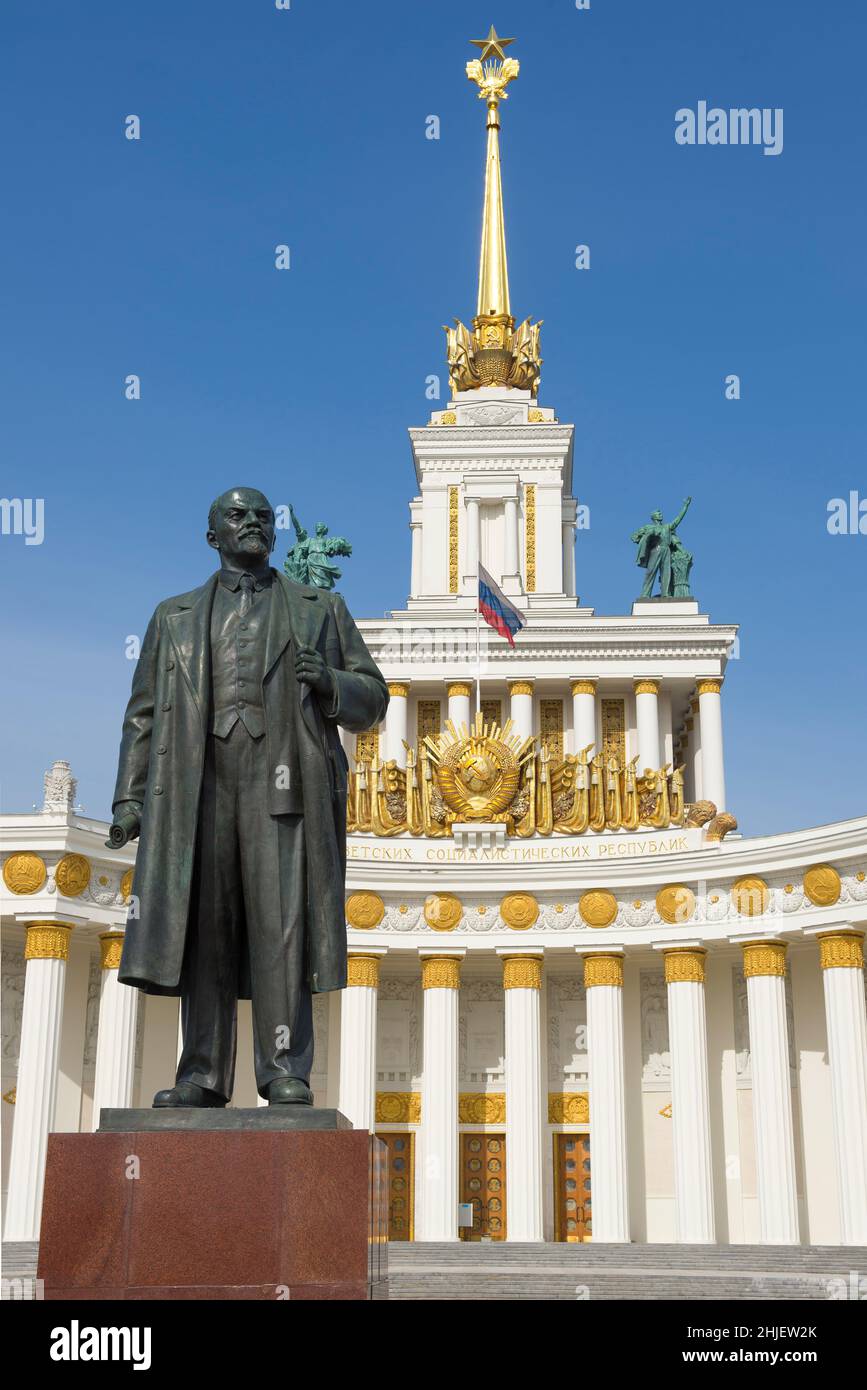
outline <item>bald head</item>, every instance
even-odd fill
[[[209,511],[207,538],[209,544],[220,553],[222,561],[230,567],[252,569],[266,567],[275,543],[275,518],[273,509],[267,498],[259,490],[250,488],[233,488],[224,493],[214,501]]]

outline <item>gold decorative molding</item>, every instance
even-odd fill
[[[572,696],[580,694],[595,695],[597,687],[597,680],[582,678],[571,681],[570,689]]]
[[[585,1124],[589,1122],[589,1093],[583,1092],[548,1092],[548,1124]]]
[[[698,697],[693,697],[690,702],[690,709],[693,715],[699,712],[700,708]]]
[[[456,594],[459,589],[459,543],[458,520],[459,490],[457,486],[450,486],[448,492],[448,507],[449,511],[448,524],[448,564],[449,592]]]
[[[447,683],[447,694],[449,698],[454,697],[469,697],[471,693],[471,686],[469,682],[463,681],[452,681]]]
[[[3,879],[9,891],[17,895],[26,895],[38,892],[45,884],[47,877],[47,870],[43,859],[37,854],[26,852],[11,854],[5,861],[3,867]]]
[[[348,956],[347,967],[347,987],[361,987],[377,989],[379,984],[380,957],[376,956],[350,952]]]
[[[526,930],[532,927],[539,917],[539,905],[537,899],[531,894],[518,892],[509,894],[503,897],[500,904],[500,915],[507,926],[514,930]]]
[[[394,1092],[378,1091],[376,1095],[375,1110],[375,1122],[387,1124],[417,1124],[421,1122],[421,1096],[419,1092]]]
[[[659,681],[652,679],[643,678],[634,680],[634,691],[636,695],[647,694],[658,695],[659,691]]]
[[[692,918],[696,905],[695,895],[690,888],[683,884],[668,884],[658,890],[656,897],[656,908],[661,919],[668,924],[675,924],[687,922]]]
[[[123,932],[108,932],[100,934],[101,958],[101,969],[105,970],[118,969],[120,965],[124,936]]]
[[[427,895],[424,904],[424,917],[426,922],[431,929],[439,931],[453,931],[460,921],[463,911],[461,899],[451,893]]]
[[[743,972],[746,979],[755,976],[772,976],[783,977],[786,973],[786,943],[781,941],[765,941],[743,944]]]
[[[382,921],[385,911],[383,899],[377,894],[366,890],[362,890],[354,893],[346,899],[345,909],[347,923],[354,928],[366,930],[374,928]]]
[[[670,1102],[660,1109],[658,1111],[659,1116],[670,1119],[672,1118],[672,1103]]]
[[[408,698],[410,688],[409,683],[405,682],[388,682],[387,686],[389,695],[391,696]]]
[[[539,423],[544,421],[544,416],[541,409],[532,407],[528,409],[528,423]]]
[[[91,867],[89,861],[81,854],[67,854],[59,862],[54,872],[54,877],[58,889],[63,896],[70,898],[78,897],[88,886],[91,878]]]
[[[584,956],[584,981],[585,989],[597,986],[606,986],[623,987],[623,955],[616,953],[607,954],[590,955]]]
[[[51,922],[37,922],[27,924],[26,933],[25,960],[56,959],[67,961],[69,953],[69,943],[72,927],[67,924]]]
[[[564,728],[563,701],[559,699],[541,699],[539,705],[541,743],[546,746],[550,760],[555,764],[562,763],[564,750]]]
[[[379,750],[379,730],[377,728],[356,734],[355,758],[357,762],[363,761],[372,762],[378,760]]]
[[[709,694],[720,694],[723,682],[721,678],[699,679],[696,687],[698,696]]]
[[[864,969],[864,932],[846,929],[823,934],[818,937],[820,952],[820,964],[822,969],[843,968]]]
[[[10,1090],[3,1094],[2,1098],[7,1104],[15,1106],[17,1093],[17,1087],[13,1086]]]
[[[440,413],[439,421],[440,425],[456,425],[456,411],[444,411]]]
[[[578,908],[583,921],[592,928],[604,928],[610,926],[616,919],[618,909],[616,897],[608,890],[596,889],[584,892],[579,901]]]
[[[770,891],[767,883],[763,878],[756,876],[746,876],[736,881],[731,888],[731,900],[739,915],[749,917],[761,916],[766,912],[770,901]]]
[[[803,884],[805,894],[814,905],[822,907],[834,905],[839,899],[841,894],[841,878],[836,869],[827,864],[819,864],[808,867],[804,873]]]
[[[602,698],[601,703],[601,728],[603,761],[607,765],[612,758],[616,759],[621,767],[626,765],[625,702],[622,698]]]
[[[495,726],[499,727],[503,724],[502,713],[502,701],[497,699],[483,699],[481,702],[481,711],[483,723],[491,727]]]
[[[706,950],[702,948],[674,948],[664,951],[665,980],[667,984],[687,982],[705,984],[705,966]]]
[[[705,837],[707,843],[722,841],[727,834],[737,829],[738,821],[733,815],[727,812],[718,812],[706,826]]]
[[[510,696],[519,695],[532,695],[534,687],[532,681],[524,680],[513,680],[508,682],[508,692]]]
[[[422,989],[440,988],[457,990],[460,986],[460,957],[429,956],[422,958]]]
[[[441,726],[441,702],[437,699],[419,699],[417,703],[416,717],[417,733],[417,740],[420,745],[428,735],[435,737],[439,734]]]
[[[506,1099],[504,1093],[471,1093],[459,1093],[458,1114],[459,1124],[480,1124],[491,1125],[504,1124],[506,1117]]]
[[[130,898],[132,891],[134,871],[133,868],[129,868],[123,874],[120,885],[120,890],[121,896],[124,902],[128,902]]]
[[[524,489],[525,495],[525,544],[526,566],[526,586],[528,594],[536,592],[536,484],[527,484]]]
[[[503,986],[504,990],[520,988],[525,989],[541,989],[542,977],[542,955],[536,956],[517,955],[503,957]]]

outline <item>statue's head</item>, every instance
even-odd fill
[[[328,527],[326,523],[318,522],[315,529],[317,536],[325,536],[328,532]]]
[[[662,523],[664,518],[663,519],[663,514],[660,510],[656,510],[651,513],[651,520],[657,523]]]
[[[250,488],[232,488],[216,499],[209,510],[207,538],[208,544],[218,551],[224,563],[241,568],[266,561],[275,545],[275,514],[267,498],[260,491]]]

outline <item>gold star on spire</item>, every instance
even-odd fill
[[[504,48],[514,42],[514,38],[499,38],[492,24],[488,37],[483,39],[470,41],[473,45],[482,48],[481,60],[484,61],[492,55],[500,60],[505,59]]]

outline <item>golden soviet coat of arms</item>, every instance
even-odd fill
[[[438,737],[427,736],[425,742],[428,754],[435,767],[436,784],[445,807],[448,820],[489,822],[509,819],[521,784],[524,765],[535,757],[535,739],[531,736],[525,739],[511,733],[511,720],[502,730],[497,724],[485,725],[478,719],[471,730],[465,724],[458,730],[450,720]]]

